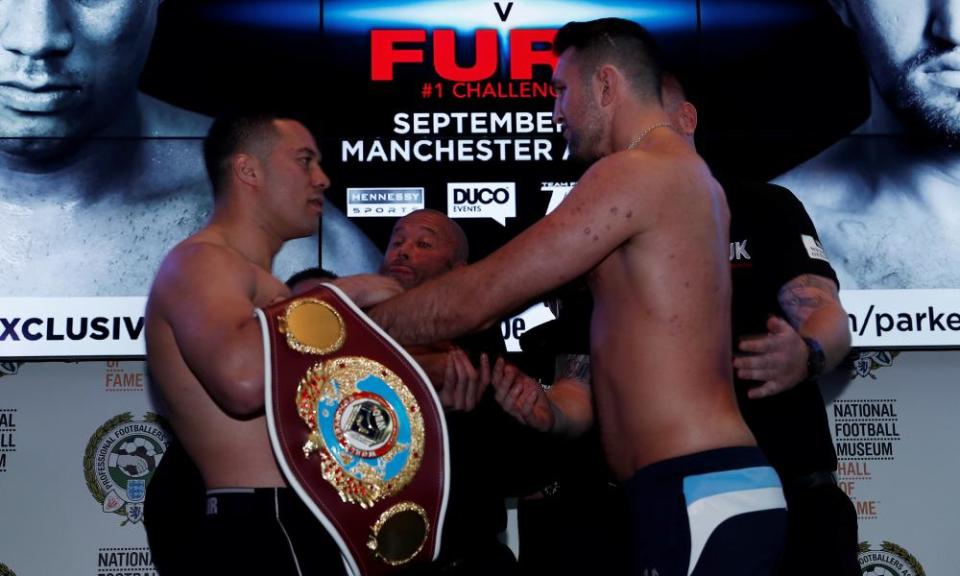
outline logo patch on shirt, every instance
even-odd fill
[[[811,236],[803,234],[801,238],[807,253],[810,258],[823,260],[823,261],[828,262],[828,258],[819,241]]]
[[[729,244],[729,260],[732,262],[747,260],[751,260],[751,256],[747,251],[747,239],[740,241],[731,241]]]

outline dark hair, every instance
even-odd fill
[[[273,122],[284,117],[270,112],[233,112],[219,117],[213,122],[204,141],[203,149],[205,166],[213,188],[214,198],[218,196],[228,170],[227,162],[234,154],[246,150],[254,143],[260,143],[274,132]]]
[[[338,278],[338,275],[330,271],[317,267],[312,267],[300,271],[294,274],[287,279],[285,283],[287,287],[292,289],[299,282],[310,279],[330,280],[334,280]]]
[[[613,63],[621,69],[637,95],[660,102],[661,65],[658,48],[651,34],[643,27],[635,22],[619,18],[604,18],[585,22],[569,22],[559,29],[553,44],[554,53],[559,56],[571,47],[577,51],[583,74],[590,77],[603,63]]]

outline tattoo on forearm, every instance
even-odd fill
[[[590,383],[591,367],[590,356],[581,354],[580,355],[562,354],[556,357],[555,370],[556,379],[565,378],[572,378],[586,383]]]
[[[797,326],[803,323],[812,313],[825,305],[839,301],[837,286],[832,280],[821,276],[810,274],[803,274],[786,283],[780,290],[778,296],[779,303],[791,324]]]

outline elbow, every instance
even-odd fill
[[[264,394],[264,383],[261,373],[254,374],[249,371],[225,371],[217,376],[208,387],[208,391],[220,409],[231,418],[243,420],[258,416],[263,413],[265,403]]]
[[[262,415],[265,404],[263,382],[256,383],[252,382],[236,383],[230,394],[224,396],[219,404],[226,414],[233,418],[240,419],[248,419]]]

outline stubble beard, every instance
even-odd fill
[[[571,137],[569,142],[570,150],[570,154],[575,160],[587,162],[594,162],[604,156],[601,146],[603,138],[602,118],[597,114],[591,114],[582,124],[590,129],[576,133],[571,132]]]
[[[953,148],[960,146],[960,89],[952,90],[948,87],[933,85],[924,87],[922,67],[930,60],[939,55],[941,51],[934,49],[929,49],[912,58],[900,68],[895,85],[883,93],[883,97],[890,105],[896,115],[903,123],[908,135],[932,144]]]

